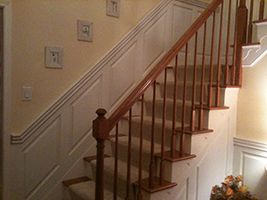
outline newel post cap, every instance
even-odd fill
[[[96,139],[101,139],[105,140],[109,138],[109,121],[106,119],[105,114],[108,112],[105,109],[101,108],[97,110],[96,113],[98,116],[93,122],[93,137]]]

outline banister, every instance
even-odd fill
[[[222,4],[223,0],[213,0],[213,1],[208,7],[198,18],[175,44],[168,52],[158,63],[154,68],[154,69],[150,71],[147,75],[125,100],[124,101],[115,111],[108,119],[109,121],[109,127],[111,131],[120,120],[135,103],[156,79],[163,71],[167,66],[175,57],[182,49],[186,44],[196,33],[208,19],[216,10],[221,4]]]

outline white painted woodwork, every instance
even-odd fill
[[[3,134],[0,135],[1,147],[4,150],[0,152],[1,156],[1,168],[4,172],[0,177],[1,178],[0,183],[0,199],[10,199],[9,193],[10,191],[10,183],[9,174],[13,173],[11,169],[10,146],[10,137],[11,115],[11,92],[10,94],[11,88],[11,82],[12,60],[12,45],[12,2],[4,0],[0,0],[0,5],[3,9],[4,31],[3,37],[4,41],[3,40],[4,45],[3,48],[4,52],[3,57],[3,67],[4,71],[3,72],[3,110],[0,112],[3,112]]]
[[[110,82],[111,82],[109,91],[110,101],[110,107],[114,106],[121,98],[125,93],[131,89],[132,89],[136,82],[135,81],[135,73],[137,66],[137,41],[136,41],[121,55],[110,65],[111,70],[110,71]]]
[[[72,113],[71,134],[72,132],[71,143],[72,149],[78,144],[80,140],[86,136],[86,135],[91,134],[92,122],[93,121],[95,117],[94,116],[95,108],[97,108],[101,107],[101,95],[102,81],[101,76],[94,81],[92,85],[91,85],[87,88],[75,99],[70,103]],[[91,102],[90,99],[95,99]]]
[[[253,38],[253,42],[257,42],[261,43],[259,45],[255,45],[243,46],[243,54],[242,63],[243,67],[252,67],[267,54],[267,24],[266,22],[264,23],[254,23]]]
[[[265,171],[265,167],[267,164],[267,144],[251,141],[239,138],[234,138],[234,158],[233,171],[235,175],[243,175],[244,180],[244,184],[248,186],[251,193],[260,199],[267,199],[267,192],[266,188],[267,176],[267,172]]]
[[[13,181],[7,184],[11,187],[9,199],[26,199],[30,200],[37,199],[69,199],[66,188],[64,188],[61,182],[66,179],[82,176],[86,170],[82,158],[88,155],[92,155],[95,150],[95,141],[92,136],[92,120],[96,117],[95,110],[101,106],[111,113],[131,91],[168,50],[171,46],[181,35],[205,8],[207,4],[192,0],[187,1],[183,0],[163,0],[160,5],[156,8],[142,21],[98,63],[52,106],[35,122],[28,129],[21,133],[15,133],[11,134],[10,155],[13,173],[8,178]],[[150,198],[160,199],[160,195],[166,195],[172,199],[208,199],[210,186],[221,179],[231,170],[231,145],[230,141],[236,127],[231,123],[235,121],[235,103],[229,111],[215,112],[221,120],[211,117],[209,122],[216,131],[212,134],[197,136],[191,140],[195,146],[190,150],[198,155],[197,159],[173,164],[183,168],[179,171],[173,170],[169,177],[179,184],[176,188],[167,190]],[[227,104],[236,101],[236,91],[225,98]],[[221,170],[216,178],[210,177],[210,172],[215,173]],[[222,155],[219,161],[211,159],[218,154]],[[209,162],[214,163],[214,167],[209,167]],[[227,100],[231,95],[232,101]],[[165,196],[161,199],[169,199]],[[205,179],[209,180],[202,184]],[[229,119],[231,113],[233,118]],[[217,145],[218,140],[221,144]],[[170,168],[175,166],[166,166]],[[223,121],[224,124],[218,123]],[[214,141],[209,143],[206,141]]]

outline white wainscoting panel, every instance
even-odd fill
[[[155,23],[144,32],[144,38],[143,59],[144,59],[143,66],[143,71],[146,73],[147,70],[151,69],[151,66],[155,64],[163,55],[166,51],[166,42],[167,42],[165,38],[167,22],[167,13],[165,12]]]
[[[66,188],[62,185],[62,181],[68,179],[80,176],[84,173],[84,168],[83,157],[90,155],[95,152],[95,141],[92,136],[92,122],[96,117],[95,111],[100,107],[104,108],[110,113],[116,108],[140,81],[164,55],[170,48],[172,43],[174,43],[204,9],[208,5],[199,1],[193,0],[162,0],[162,2],[127,35],[106,55],[94,66],[57,101],[24,132],[11,135],[10,154],[12,164],[15,163],[13,169],[16,173],[10,174],[11,199],[21,200],[25,199],[29,200],[42,199],[64,199]],[[182,199],[190,199],[190,193],[189,188],[196,188],[190,182],[189,176],[185,176],[183,180],[184,185],[181,186],[183,191],[181,195]],[[167,190],[168,196],[171,190]],[[173,195],[178,196],[177,192]]]
[[[85,89],[81,95],[76,98],[71,104],[72,112],[72,140],[71,145],[72,143],[72,150],[75,146],[80,140],[91,132],[92,125],[92,121],[93,121],[96,115],[95,114],[96,109],[100,107],[101,105],[101,100],[102,78],[101,76],[95,80],[89,87]]]
[[[38,138],[31,143],[24,151],[25,169],[25,192],[27,196],[31,193],[40,185],[44,182],[46,178],[52,175],[59,167],[60,145],[61,121],[60,116],[54,120],[41,134]]]
[[[234,138],[234,173],[237,177],[237,175],[243,175],[244,179],[244,184],[249,187],[249,191],[258,198],[263,200],[267,199],[267,186],[266,188],[267,180],[267,172],[265,171],[265,167],[267,164],[267,144],[246,140],[238,138]]]
[[[114,60],[110,67],[111,68],[110,77],[110,82],[111,82],[109,91],[110,99],[110,107],[113,107],[123,95],[129,91],[135,84],[135,73],[137,66],[138,55],[137,52],[137,41],[135,41],[131,46],[127,47],[127,48],[123,54],[119,56],[116,60]]]

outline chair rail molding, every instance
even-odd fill
[[[10,149],[10,157],[12,163],[16,163],[16,165],[12,165],[12,170],[17,172],[10,175],[10,193],[11,197],[5,199],[62,199],[62,188],[61,181],[67,178],[72,178],[75,173],[78,177],[82,171],[80,164],[83,157],[92,153],[95,149],[95,141],[92,136],[92,122],[95,117],[95,109],[101,107],[105,108],[110,113],[116,108],[141,80],[155,65],[166,53],[171,47],[174,39],[173,34],[174,27],[179,30],[177,23],[183,21],[179,12],[184,12],[189,16],[193,23],[198,16],[199,13],[203,12],[208,5],[199,1],[169,0],[162,0],[160,4],[154,9],[116,45],[93,66],[84,75],[80,80],[73,84],[67,92],[50,106],[47,111],[40,115],[36,121],[24,131],[20,133],[13,133],[6,138]],[[121,78],[125,79],[125,84],[117,83]],[[181,26],[186,26],[191,23],[187,21]],[[47,148],[47,152],[42,150]],[[45,160],[50,162],[41,162]],[[155,46],[159,48],[152,48]]]

